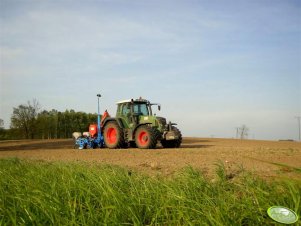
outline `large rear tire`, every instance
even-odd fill
[[[120,148],[124,148],[125,146],[124,135],[123,130],[118,124],[116,121],[110,121],[105,125],[104,132],[104,142],[106,146],[107,147],[113,149]]]
[[[135,142],[138,148],[145,149],[155,149],[158,141],[159,135],[158,131],[154,128],[150,127],[146,125],[142,125],[136,130],[135,135]]]
[[[173,126],[172,129],[177,135],[178,133],[178,139],[172,140],[161,140],[161,145],[162,143],[163,148],[179,148],[182,142],[182,135],[179,129]]]

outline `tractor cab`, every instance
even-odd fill
[[[140,98],[138,99],[133,99],[121,101],[117,103],[117,110],[116,117],[121,118],[126,127],[131,127],[139,123],[142,118],[151,117],[152,117],[152,111],[150,102],[144,99]]]
[[[150,105],[148,103],[140,102],[133,102],[132,107],[133,115],[134,115],[140,116],[141,115],[145,116],[152,115],[152,113]]]
[[[116,117],[120,117],[129,122],[134,123],[134,122],[138,123],[140,117],[143,116],[151,116],[153,115],[152,110],[152,105],[158,105],[158,110],[160,110],[161,109],[160,104],[157,104],[151,103],[147,100],[140,98],[136,99],[124,100],[117,103],[118,106],[117,109]]]

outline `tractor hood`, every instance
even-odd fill
[[[166,118],[160,117],[156,117],[159,123],[164,127],[166,124]]]

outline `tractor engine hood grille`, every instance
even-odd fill
[[[162,126],[166,125],[166,119],[162,117],[156,117],[160,124],[164,125]]]

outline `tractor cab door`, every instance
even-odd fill
[[[134,103],[133,107],[133,111],[134,115],[141,116],[149,116],[149,112],[148,105],[145,103]]]
[[[124,124],[125,124],[126,128],[129,128],[131,123],[133,123],[131,111],[131,107],[130,103],[122,103],[124,104],[120,105],[120,115]]]

